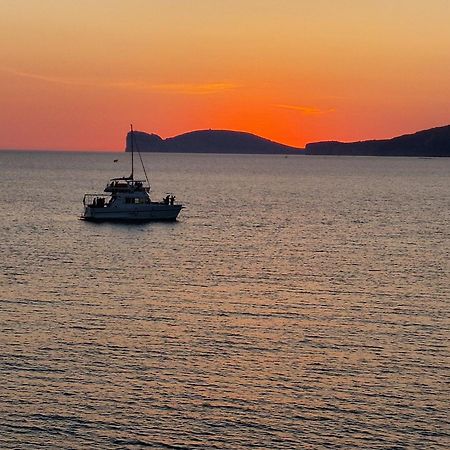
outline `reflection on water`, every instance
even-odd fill
[[[1,187],[1,283],[0,444],[1,448],[138,448],[144,446],[152,448],[444,448],[450,444],[448,416],[449,208],[448,159],[298,157],[209,155],[146,155],[156,199],[171,190],[187,206],[177,223],[132,224],[90,224],[79,220],[84,191],[100,191],[109,177],[127,174],[126,155],[113,165],[114,154],[0,153]]]

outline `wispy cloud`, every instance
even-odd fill
[[[294,110],[299,112],[305,115],[316,115],[330,113],[335,111],[335,109],[334,108],[330,109],[322,109],[315,107],[307,106],[293,105],[281,104],[277,104],[276,107],[285,109]]]
[[[19,77],[32,79],[49,83],[53,83],[69,85],[73,85],[86,86],[95,85],[96,83],[81,79],[74,79],[68,78],[43,75],[29,72],[21,71],[15,69],[7,68],[2,68],[1,70],[8,73]]]
[[[166,83],[154,84],[141,81],[126,81],[122,82],[109,82],[105,84],[109,87],[127,89],[140,91],[157,92],[192,95],[214,94],[230,90],[236,89],[241,86],[233,83],[223,82],[186,83]]]
[[[50,76],[27,72],[17,70],[8,68],[2,68],[3,71],[19,77],[27,78],[49,83],[86,87],[112,88],[152,92],[162,92],[178,94],[195,95],[215,94],[226,91],[237,89],[239,85],[228,82],[213,82],[191,83],[170,83],[154,84],[136,80],[125,81],[103,80],[96,79],[90,80],[88,79]]]
[[[187,94],[191,95],[208,94],[213,94],[229,90],[233,90],[239,87],[237,84],[222,82],[214,82],[210,83],[170,83],[149,85],[149,89],[162,92],[169,92]]]

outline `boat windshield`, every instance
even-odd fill
[[[148,191],[150,189],[144,186],[144,180],[135,180],[127,178],[114,178],[109,181],[106,187],[105,191],[108,192],[130,190],[136,191],[137,190],[144,190]]]

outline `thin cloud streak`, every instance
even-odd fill
[[[197,95],[214,94],[239,88],[240,86],[236,84],[227,82],[184,83],[172,83],[152,84],[136,81],[109,81],[74,79],[62,77],[55,77],[20,71],[8,68],[2,68],[3,71],[19,77],[33,79],[39,81],[56,84],[85,87],[112,88],[152,92],[160,92],[190,95]]]
[[[163,92],[169,92],[187,94],[191,95],[208,94],[218,93],[220,92],[237,89],[239,85],[231,83],[220,82],[222,83],[196,83],[176,84],[178,83],[159,84],[151,85],[149,88],[152,90]]]
[[[89,81],[70,79],[69,78],[55,77],[31,73],[8,68],[2,68],[1,70],[8,73],[19,77],[32,79],[49,83],[63,84],[67,85],[90,86],[96,85],[96,83],[89,82]]]
[[[177,94],[193,95],[216,94],[222,92],[236,89],[241,86],[233,83],[223,82],[188,83],[171,83],[151,84],[143,82],[130,81],[128,82],[111,82],[107,83],[108,87],[127,89],[148,92],[159,92]]]
[[[281,104],[277,104],[276,107],[286,109],[297,111],[305,115],[316,115],[330,113],[335,111],[335,109],[334,108],[325,110],[320,109],[316,107],[305,106],[293,105]]]

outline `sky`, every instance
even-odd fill
[[[286,144],[302,147],[309,142],[324,140],[350,141],[391,137],[450,123],[450,0],[98,0],[0,0],[0,149],[122,150],[130,123],[138,130],[159,134],[163,138],[198,129],[226,129],[250,132]]]

